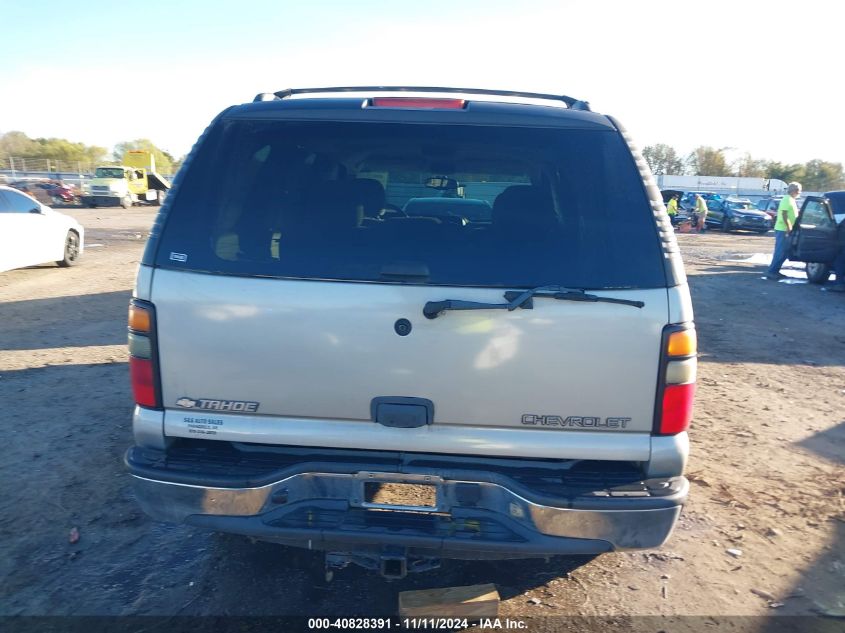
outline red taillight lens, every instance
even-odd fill
[[[674,435],[685,431],[689,428],[692,418],[697,362],[697,345],[696,330],[690,325],[671,325],[666,327],[663,334],[661,372],[656,405],[656,418],[652,433],[659,435]]]
[[[691,422],[695,389],[695,383],[677,385],[668,385],[664,388],[659,434],[664,435],[673,435],[687,430]]]
[[[391,97],[377,97],[372,99],[372,106],[377,107],[407,108],[422,109],[464,109],[466,101],[462,99],[436,98]]]
[[[130,376],[133,394],[135,401],[138,405],[154,408],[158,406],[156,395],[154,372],[153,362],[149,359],[143,359],[130,356],[129,362],[130,370]]]
[[[155,408],[161,408],[160,399],[158,395],[158,376],[155,337],[155,310],[153,304],[133,298],[130,304],[128,323],[128,346],[130,357],[130,376],[133,394],[136,404],[146,407]]]

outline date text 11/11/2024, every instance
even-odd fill
[[[527,629],[527,623],[521,620],[506,618],[482,618],[471,621],[466,618],[403,617],[396,618],[309,618],[308,623],[309,630],[428,630],[438,630],[449,631],[476,628],[487,630],[523,630]]]

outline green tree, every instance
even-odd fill
[[[750,154],[746,153],[745,155],[735,162],[734,166],[735,170],[735,175],[739,177],[753,177],[762,178],[766,177],[768,164],[766,160],[752,158]]]
[[[643,150],[643,156],[654,174],[679,175],[684,175],[684,161],[671,146],[664,144],[658,144],[651,146],[646,146]]]
[[[42,138],[30,139],[24,132],[14,131],[0,135],[0,155],[21,158],[49,159],[92,164],[102,160],[106,154],[106,148],[95,146],[88,146],[82,143],[74,142],[59,138]]]
[[[182,165],[186,157],[186,155],[182,155],[180,158],[176,159],[173,163],[172,172],[171,172],[174,176],[178,172]]]
[[[83,153],[84,159],[79,159],[83,162],[87,162],[93,166],[100,164],[106,161],[108,156],[108,153],[106,148],[98,146],[87,146]]]
[[[778,179],[787,182],[797,181],[800,182],[804,179],[804,166],[797,164],[786,165],[782,163],[774,161],[767,162],[765,177],[767,178]]]
[[[172,172],[174,160],[170,154],[157,147],[153,142],[148,139],[136,139],[136,140],[119,143],[115,146],[113,154],[115,161],[121,162],[123,158],[124,153],[129,150],[147,150],[152,152],[155,159],[156,166],[156,170],[164,175]]]
[[[687,163],[692,175],[707,176],[733,176],[732,171],[727,162],[724,149],[717,149],[707,146],[700,146],[691,152],[687,158]]]
[[[93,167],[105,157],[107,153],[105,148],[97,146],[88,146],[83,143],[73,142],[59,138],[38,138],[34,140],[38,150],[31,155],[35,158],[45,158],[73,163],[85,163],[88,167]]]
[[[816,159],[808,162],[804,165],[804,176],[801,182],[804,189],[810,191],[822,192],[841,188],[845,182],[845,177],[842,164],[827,162]]]
[[[28,137],[25,133],[18,131],[11,131],[0,136],[0,155],[18,157],[29,157],[34,148],[34,141]]]

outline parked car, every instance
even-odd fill
[[[757,201],[756,205],[757,209],[766,213],[775,223],[776,221],[777,210],[781,199],[781,195],[776,197],[768,197]]]
[[[84,229],[76,220],[49,207],[42,204],[29,195],[10,187],[0,185],[0,272],[22,267],[54,261],[61,267],[75,266],[84,249]]]
[[[689,220],[690,220],[690,214],[686,209],[681,208],[679,203],[677,214],[669,217],[673,226],[677,226]],[[664,190],[661,190],[661,194],[664,205],[667,205],[673,196],[677,195],[680,201],[681,196],[683,196],[685,192],[679,190],[668,189]]]
[[[765,212],[758,210],[750,200],[733,197],[728,197],[724,199],[707,201],[708,211],[705,223],[710,226],[720,227],[723,231],[742,230],[748,230],[760,233],[765,233],[772,229],[774,222]]]
[[[794,229],[790,235],[790,250],[788,256],[789,260],[806,262],[806,272],[808,280],[815,284],[823,284],[830,278],[833,261],[845,246],[845,191],[826,192],[821,196],[808,196],[802,204]]]
[[[139,505],[154,518],[327,552],[328,572],[354,562],[393,578],[435,567],[440,559],[517,558],[657,547],[669,537],[688,492],[685,470],[697,361],[692,306],[679,249],[666,214],[653,212],[661,202],[641,155],[616,119],[592,111],[585,102],[554,95],[529,95],[548,105],[514,103],[523,93],[432,88],[358,88],[284,90],[226,110],[211,123],[186,159],[142,258],[128,318],[135,446],[125,456]],[[428,215],[412,215],[421,182],[451,192],[450,178],[470,191],[480,183],[494,200],[488,221],[444,222]],[[438,198],[462,219],[484,206],[457,199]],[[385,199],[408,213],[377,213]]]
[[[47,186],[44,186],[44,190],[50,195],[54,204],[73,204],[77,202],[79,197],[79,192],[72,186],[59,182],[54,183],[46,183]]]
[[[9,186],[30,195],[43,204],[72,204],[77,200],[78,195],[74,189],[62,183],[51,182],[47,181],[16,181]]]
[[[680,198],[686,192],[679,190],[669,189],[660,190],[661,196],[664,203],[668,203],[671,198],[676,195]]]
[[[684,193],[681,197],[678,206],[686,211],[691,212],[695,210],[696,195],[701,195],[706,201],[717,200],[722,200],[723,196],[714,192],[698,191],[690,191]]]
[[[404,213],[410,217],[428,217],[465,224],[469,222],[491,222],[492,208],[490,204],[484,200],[446,197],[416,197],[407,201],[403,208]]]

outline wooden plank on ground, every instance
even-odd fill
[[[483,584],[479,585],[399,592],[399,617],[464,617],[469,618],[496,617],[498,613],[499,595],[494,584]]]

